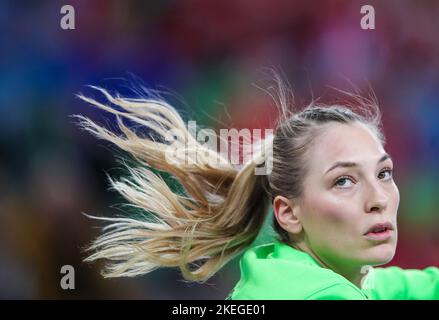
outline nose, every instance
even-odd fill
[[[388,202],[388,198],[386,192],[384,192],[380,186],[375,183],[371,183],[369,184],[368,185],[368,189],[366,193],[365,209],[367,213],[375,213],[373,212],[379,213],[383,212],[387,207]]]

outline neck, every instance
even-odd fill
[[[361,284],[363,278],[366,274],[361,266],[357,267],[349,267],[332,264],[324,261],[309,247],[302,243],[296,243],[291,246],[298,250],[308,253],[320,266],[331,270],[341,275],[359,288],[361,289]]]

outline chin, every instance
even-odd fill
[[[373,247],[368,249],[366,254],[367,256],[365,260],[366,260],[368,265],[376,266],[383,265],[390,262],[393,258],[395,254],[396,248],[395,244],[391,243],[382,243],[384,244],[377,245]]]

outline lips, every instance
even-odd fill
[[[374,233],[377,234],[389,231],[389,230],[393,230],[393,224],[389,222],[384,222],[386,223],[378,223],[369,228],[364,235],[366,235],[370,233]]]

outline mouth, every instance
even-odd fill
[[[388,240],[391,236],[394,229],[392,223],[388,222],[384,222],[386,223],[379,223],[374,225],[368,229],[364,235],[367,239],[374,241],[384,241]]]

